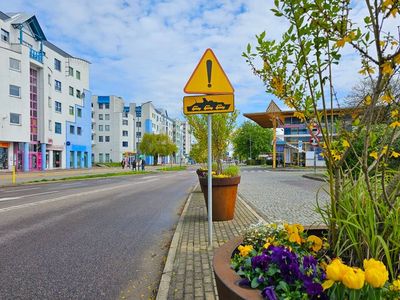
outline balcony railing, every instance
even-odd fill
[[[41,63],[43,63],[43,59],[44,53],[41,51],[37,51],[31,48],[30,49],[30,58],[31,58]]]

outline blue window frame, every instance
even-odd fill
[[[55,90],[61,92],[61,82],[57,80],[55,80]]]
[[[60,102],[56,101],[55,102],[55,111],[61,113],[62,111],[62,104]]]
[[[57,134],[61,134],[62,128],[61,130],[62,126],[61,128],[61,123],[57,122],[55,122],[55,133]]]

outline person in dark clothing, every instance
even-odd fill
[[[143,158],[141,166],[142,171],[146,170],[145,169],[145,161]]]
[[[132,163],[132,170],[135,171],[136,171],[137,164],[136,160],[133,160]]]
[[[125,163],[124,159],[122,159],[121,164],[122,169],[124,169]]]

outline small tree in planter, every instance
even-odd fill
[[[319,145],[323,147],[329,175],[330,206],[325,210],[321,210],[330,227],[330,240],[337,255],[341,255],[360,265],[364,259],[373,257],[384,261],[393,279],[400,273],[400,219],[396,213],[400,208],[400,168],[390,169],[388,161],[400,158],[400,151],[394,142],[400,137],[400,103],[390,87],[394,78],[399,75],[400,63],[399,37],[391,34],[388,26],[399,13],[400,7],[399,1],[362,1],[312,0],[275,0],[275,15],[289,21],[289,28],[282,36],[281,41],[267,40],[265,31],[258,36],[258,44],[255,53],[250,45],[243,54],[255,74],[261,78],[265,84],[267,92],[274,94],[288,106],[296,111],[295,115],[309,126],[316,121],[322,130],[323,141]],[[347,122],[334,120],[333,108],[336,101],[335,82],[333,67],[341,62],[341,50],[345,46],[353,50],[361,65],[359,72],[369,83],[370,88],[367,95],[358,101],[352,109],[352,119]],[[365,14],[360,25],[351,19],[351,10],[356,7]],[[378,124],[383,135],[375,134]],[[348,164],[350,155],[354,158],[351,165]],[[362,147],[358,147],[360,138]],[[259,57],[261,64],[256,63]],[[354,169],[360,170],[355,174]]]

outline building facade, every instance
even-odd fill
[[[0,26],[1,30],[0,51],[0,63],[1,67],[0,80],[0,169],[10,170],[13,165],[20,171],[29,171],[59,168],[91,167],[90,114],[91,101],[89,87],[89,62],[72,56],[54,45],[47,40],[35,16],[22,13],[7,14],[0,12]]]
[[[93,107],[92,112],[92,125],[93,131],[92,135],[93,155],[93,160],[100,163],[107,162],[119,162],[125,157],[134,156],[136,153],[135,135],[136,129],[135,108],[135,104],[131,102],[130,106],[125,106],[125,102],[123,98],[115,96],[92,96]]]

